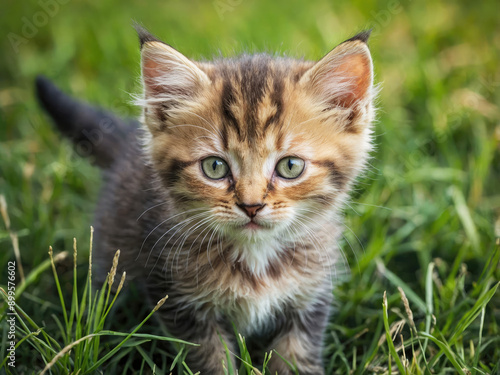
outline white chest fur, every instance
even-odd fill
[[[272,321],[274,316],[279,315],[286,305],[292,306],[297,309],[304,309],[312,304],[330,283],[333,262],[336,250],[332,248],[325,254],[326,249],[295,249],[279,250],[269,245],[265,247],[242,248],[232,249],[233,260],[223,262],[212,259],[210,265],[199,269],[197,286],[191,285],[189,288],[191,303],[196,304],[198,309],[213,313],[218,316],[225,316],[238,327],[240,332],[247,333],[261,329]]]

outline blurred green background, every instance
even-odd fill
[[[14,229],[24,230],[21,242],[34,259],[43,258],[47,244],[69,243],[72,236],[86,234],[99,181],[98,172],[73,155],[68,146],[52,128],[33,97],[33,79],[38,74],[46,75],[71,94],[126,116],[135,116],[139,112],[131,104],[130,93],[139,92],[139,48],[132,22],[136,20],[192,59],[209,59],[216,54],[231,55],[244,51],[266,51],[317,60],[337,44],[361,30],[374,28],[370,43],[378,81],[382,87],[378,105],[380,109],[375,132],[377,148],[367,180],[358,189],[371,191],[373,197],[362,196],[362,200],[393,210],[370,210],[370,214],[383,216],[382,226],[389,216],[396,223],[385,228],[390,233],[408,222],[415,224],[414,245],[423,246],[422,235],[428,241],[426,245],[449,249],[452,257],[465,242],[472,242],[477,253],[478,247],[488,247],[494,241],[493,224],[500,206],[498,145],[499,137],[500,33],[497,2],[369,1],[315,1],[242,1],[238,0],[192,1],[106,2],[74,0],[27,1],[6,3],[0,15],[1,44],[0,71],[0,188],[9,203]],[[450,186],[456,187],[467,203],[475,229],[462,229],[455,211]],[[354,231],[367,239],[377,234],[357,226]],[[438,221],[427,231],[427,220]]]
[[[355,280],[338,292],[342,308],[334,324],[338,326],[356,325],[367,319],[361,308],[365,304],[379,309],[381,294],[388,283],[379,272],[382,263],[422,295],[427,264],[434,259],[444,284],[462,272],[462,262],[468,269],[467,283],[472,284],[490,258],[500,233],[500,68],[500,22],[498,1],[412,1],[408,0],[374,1],[266,1],[262,0],[162,1],[6,0],[0,14],[0,192],[7,198],[12,229],[18,232],[24,268],[28,270],[46,258],[46,250],[50,244],[57,250],[69,249],[75,236],[85,245],[100,182],[98,170],[76,157],[67,142],[61,139],[38,106],[33,95],[33,80],[38,73],[48,76],[68,93],[114,111],[123,116],[137,116],[138,110],[131,105],[131,94],[139,91],[139,48],[132,22],[136,21],[192,59],[209,59],[214,56],[259,51],[318,59],[336,45],[361,30],[373,28],[369,43],[373,56],[377,81],[382,88],[378,101],[378,119],[375,129],[377,147],[368,172],[358,185],[346,214],[348,228],[343,246]],[[13,255],[7,231],[2,227],[0,242],[0,276]],[[50,283],[51,275],[47,275],[30,294],[33,302]],[[500,304],[496,295],[490,319],[498,319]]]

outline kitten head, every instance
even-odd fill
[[[374,114],[373,103],[374,95],[372,62],[366,42],[369,33],[363,33],[339,45],[318,62],[312,62],[258,54],[206,62],[194,62],[143,30],[139,30],[141,42],[144,96],[138,101],[143,108],[143,122],[150,136],[147,145],[152,164],[160,179],[164,190],[178,206],[179,212],[194,208],[204,210],[199,221],[238,242],[267,241],[279,237],[296,238],[323,222],[330,221],[346,198],[351,184],[363,168],[371,147],[371,124]]]

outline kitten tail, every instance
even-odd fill
[[[105,169],[110,167],[119,156],[123,145],[128,144],[128,140],[139,127],[139,123],[135,120],[119,118],[109,112],[74,99],[62,92],[57,86],[44,76],[38,76],[35,83],[36,89],[36,95],[40,104],[52,119],[59,131],[73,142],[77,154],[83,157],[88,157],[93,164]]]

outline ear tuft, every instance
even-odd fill
[[[134,22],[133,26],[138,34],[141,50],[145,43],[152,42],[157,42],[164,43],[159,39],[152,34],[145,28],[143,26],[136,22]]]
[[[154,38],[148,33],[141,37],[142,28],[137,31],[143,44],[141,48],[141,64],[143,88],[143,96],[136,99],[135,103],[143,108],[144,122],[152,132],[161,131],[167,123],[168,119],[175,117],[175,113],[191,103],[195,102],[194,98],[212,83],[206,73],[195,63],[167,44]]]
[[[367,43],[372,31],[372,29],[370,29],[361,32],[343,42],[343,43],[355,41],[360,41],[366,44]]]
[[[210,81],[206,74],[192,61],[170,46],[162,42],[152,41],[144,44],[141,51],[142,57],[142,74],[146,98],[157,102],[174,100],[183,98],[190,97],[203,85],[209,84]]]
[[[371,101],[373,98],[373,70],[370,52],[365,42],[369,35],[369,31],[360,34],[340,44],[331,51],[306,72],[301,79],[301,84],[307,89],[313,92],[319,101],[325,104],[326,108],[337,107],[355,109],[359,104]]]

